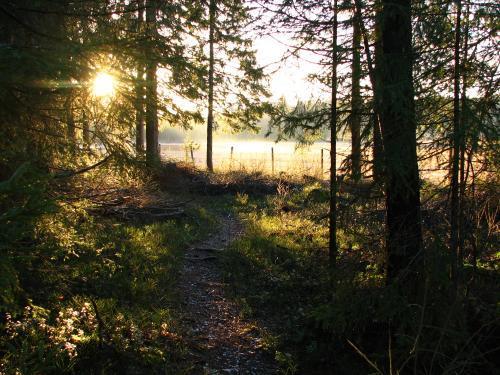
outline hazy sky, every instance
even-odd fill
[[[307,75],[318,71],[318,67],[309,61],[315,58],[307,55],[307,60],[292,57],[284,61],[280,61],[287,51],[292,41],[285,35],[277,35],[275,36],[266,36],[254,39],[254,46],[257,52],[257,60],[260,66],[266,66],[266,70],[270,75],[270,89],[272,96],[272,100],[276,100],[284,96],[289,104],[295,103],[297,99],[304,100],[314,97],[325,96],[318,84],[314,84],[308,81]]]

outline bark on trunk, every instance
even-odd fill
[[[468,174],[465,167],[467,136],[467,90],[467,66],[468,52],[469,14],[470,13],[469,4],[467,2],[464,17],[465,28],[464,33],[464,43],[462,65],[461,74],[462,72],[462,83],[460,119],[460,126],[461,130],[460,135],[460,189],[459,194],[460,198],[459,205],[460,208],[458,228],[459,234],[458,257],[458,266],[460,270],[463,265],[466,229],[465,226],[465,199],[467,179]]]
[[[83,142],[85,145],[89,145],[90,143],[90,129],[89,122],[86,111],[84,110],[83,109],[82,116],[82,138]]]
[[[144,68],[142,64],[138,64],[138,69],[136,93],[136,101],[135,105],[136,115],[136,140],[135,144],[137,153],[140,154],[144,151],[144,121],[145,123],[144,98],[145,91],[144,82]]]
[[[377,89],[378,73],[377,69],[374,68],[373,58],[370,50],[367,30],[366,30],[362,21],[362,5],[360,0],[355,0],[355,10],[359,13],[360,23],[360,30],[363,40],[364,50],[366,55],[369,77],[373,93],[373,112],[370,120],[373,133],[373,178],[376,183],[382,184],[383,170],[383,146],[381,130],[380,113],[380,95]],[[375,46],[375,63],[377,64],[380,60],[381,49],[380,45],[381,41],[380,34],[380,25],[381,5],[378,0],[375,5],[377,13],[376,14],[375,33],[376,37]]]
[[[135,144],[137,153],[141,155],[144,151],[144,123],[145,119],[144,106],[144,97],[145,93],[144,76],[145,70],[143,62],[139,61],[137,64],[136,95],[135,105],[136,117],[136,140]],[[139,0],[138,3],[137,32],[138,37],[142,33],[143,29],[144,8],[144,4],[143,0]]]
[[[148,165],[155,165],[159,160],[158,135],[157,91],[157,63],[153,52],[150,47],[147,52],[146,73],[146,154],[146,158]],[[156,32],[156,0],[146,0],[146,20],[148,31],[148,35],[152,43],[155,40]]]
[[[330,196],[329,219],[329,255],[330,269],[332,270],[336,267],[337,247],[336,225],[337,217],[337,190],[336,167],[336,143],[337,137],[336,133],[337,127],[337,67],[338,63],[337,60],[338,56],[337,49],[337,34],[338,28],[337,13],[338,9],[337,4],[337,0],[334,0],[333,19],[332,64],[332,80],[331,84],[332,88],[331,95],[330,134],[330,158],[331,162],[330,167]]]
[[[361,177],[361,111],[362,102],[360,90],[361,68],[360,56],[361,38],[361,17],[360,10],[356,7],[353,21],[352,63],[351,106],[350,128],[351,136],[351,161],[352,165],[351,172],[351,178],[357,182]]]
[[[72,96],[73,95],[69,94],[68,95],[65,102],[65,112],[67,128],[67,136],[71,141],[75,141],[76,139],[76,135],[75,124],[72,105]]]
[[[211,172],[213,172],[213,121],[214,117],[213,114],[214,92],[214,37],[215,27],[216,5],[215,0],[210,0],[209,9],[209,65],[208,88],[208,104],[207,127],[207,153],[206,157],[207,169]]]
[[[457,10],[455,28],[454,67],[454,99],[453,103],[454,107],[453,118],[452,156],[451,177],[451,187],[450,234],[451,270],[451,277],[456,283],[458,266],[459,225],[460,202],[459,195],[459,170],[460,148],[461,139],[460,118],[460,44],[461,34],[460,30],[461,26],[461,0],[457,0]]]
[[[422,236],[421,231],[419,182],[416,146],[416,127],[412,70],[411,2],[411,0],[383,0],[381,32],[381,60],[377,67],[380,78],[377,89],[380,93],[381,124],[384,146],[386,186],[387,264],[387,284],[399,284],[411,300],[415,297],[423,263],[423,255],[421,251]]]

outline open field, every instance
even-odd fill
[[[274,155],[274,174],[285,172],[289,174],[321,176],[321,155],[323,150],[323,177],[328,179],[328,171],[330,163],[329,142],[318,142],[308,147],[302,147],[298,148],[296,142],[283,142],[277,143],[270,141],[234,141],[232,142],[214,142],[213,157],[215,169],[220,171],[235,170],[243,170],[251,172],[260,171],[267,173],[273,173],[273,153]],[[161,147],[162,157],[170,159],[189,162],[194,162],[195,166],[204,168],[206,161],[206,148],[203,144],[199,148],[193,147],[193,160],[191,156],[191,151],[189,144],[177,143],[164,144]],[[338,142],[337,146],[338,150],[337,168],[339,168],[342,162],[349,153],[349,142]]]
[[[216,171],[232,171],[260,172],[268,174],[278,174],[283,172],[291,175],[300,176],[307,175],[325,179],[329,178],[330,155],[328,142],[317,142],[310,146],[304,147],[298,147],[296,142],[283,142],[277,143],[270,141],[238,141],[214,141],[213,154],[214,167]],[[206,165],[206,146],[202,144],[193,144],[192,150],[190,143],[161,143],[161,153],[163,158],[192,163],[199,168],[204,169]],[[445,165],[449,154],[444,154],[419,162],[421,177],[439,184],[446,177],[445,171],[441,166]],[[350,141],[338,141],[337,146],[337,169],[339,169],[350,152]],[[323,154],[323,169],[321,162]]]

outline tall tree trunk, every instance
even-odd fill
[[[72,95],[73,94],[69,93],[66,99],[65,104],[65,113],[67,129],[67,136],[70,141],[74,142],[76,139],[76,131],[74,118],[72,105],[73,103]]]
[[[332,62],[331,103],[330,126],[330,196],[329,219],[329,257],[330,269],[333,270],[336,266],[336,259],[338,251],[337,246],[336,224],[337,218],[337,189],[336,166],[336,160],[337,122],[337,67],[338,63],[337,40],[338,26],[337,13],[338,11],[337,0],[334,0],[333,9],[333,19]]]
[[[146,149],[146,158],[148,165],[155,165],[159,160],[158,133],[157,93],[157,65],[156,58],[152,50],[152,47],[148,47],[146,57],[147,57],[146,66]],[[146,0],[146,20],[150,42],[153,43],[156,39],[156,0]]]
[[[361,16],[360,9],[356,7],[354,13],[353,21],[352,64],[351,68],[352,72],[351,97],[351,112],[350,121],[351,143],[351,161],[352,165],[351,172],[351,178],[356,181],[361,178],[361,111],[362,102],[360,90],[361,68],[360,56],[361,40]]]
[[[136,130],[136,136],[135,145],[137,153],[140,154],[144,152],[144,130],[145,125],[144,96],[145,92],[144,79],[144,65],[140,63],[138,64],[137,73],[136,100],[135,104],[136,116],[135,120]]]
[[[89,145],[90,143],[90,131],[89,122],[85,108],[82,112],[82,138],[84,145]]]
[[[136,91],[136,95],[135,106],[136,116],[135,120],[136,124],[136,140],[135,145],[137,153],[140,154],[144,152],[144,122],[145,118],[144,107],[144,96],[145,92],[144,77],[145,70],[143,61],[139,61],[137,64]],[[138,3],[137,28],[137,36],[141,35],[143,29],[142,25],[144,16],[144,0],[139,0]]]
[[[460,119],[460,54],[461,24],[461,0],[456,1],[457,10],[455,28],[454,64],[454,73],[453,128],[452,146],[453,152],[452,156],[451,185],[450,236],[451,268],[451,276],[454,281],[457,282],[458,260],[459,230],[460,199],[459,197],[459,166],[461,138]]]
[[[467,97],[466,93],[467,89],[467,70],[468,48],[469,18],[469,4],[467,1],[464,17],[465,26],[464,35],[464,48],[461,73],[462,75],[462,83],[460,119],[460,176],[460,189],[459,194],[460,198],[459,205],[460,206],[458,229],[459,233],[458,256],[458,267],[462,268],[463,264],[465,237],[466,232],[465,227],[465,198],[467,179],[467,175],[465,167],[467,136],[467,112],[466,108],[467,104]]]
[[[416,126],[412,69],[411,0],[382,0],[381,47],[380,64],[376,65],[380,78],[377,89],[380,93],[380,110],[385,158],[386,191],[387,259],[387,284],[397,283],[411,299],[416,297],[418,282],[423,263],[420,206],[419,180],[416,145]]]
[[[380,111],[380,94],[377,89],[378,72],[374,67],[373,59],[370,50],[367,30],[366,30],[362,21],[362,5],[360,0],[354,0],[356,12],[359,12],[360,24],[359,23],[360,29],[363,40],[364,50],[366,55],[369,77],[373,93],[373,112],[370,119],[373,132],[373,177],[375,182],[380,183],[382,182],[383,172],[383,146],[381,130]],[[380,35],[380,12],[381,5],[379,0],[375,3],[376,9],[376,15],[375,32],[376,36],[375,47],[375,62],[380,61],[380,53],[381,49],[380,44],[381,40]]]
[[[382,121],[380,111],[381,113],[381,93],[379,89],[381,77],[380,75],[381,69],[376,68],[371,78],[374,95],[374,108],[375,120],[373,123],[373,172],[375,181],[380,184],[383,182],[385,161],[384,145],[382,137]],[[382,22],[381,18],[382,12],[382,5],[381,0],[376,0],[375,4],[376,8],[375,23],[375,43],[374,47],[375,63],[376,66],[382,63],[383,55],[381,31],[382,33]],[[365,42],[367,49],[367,38]]]
[[[208,95],[208,104],[207,127],[207,153],[206,157],[207,169],[211,172],[213,172],[213,122],[214,117],[213,115],[214,93],[214,39],[215,27],[216,5],[215,0],[210,0],[209,9],[209,58]]]

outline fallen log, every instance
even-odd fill
[[[221,252],[225,250],[219,248],[203,247],[195,247],[190,249],[196,251],[215,252]]]

